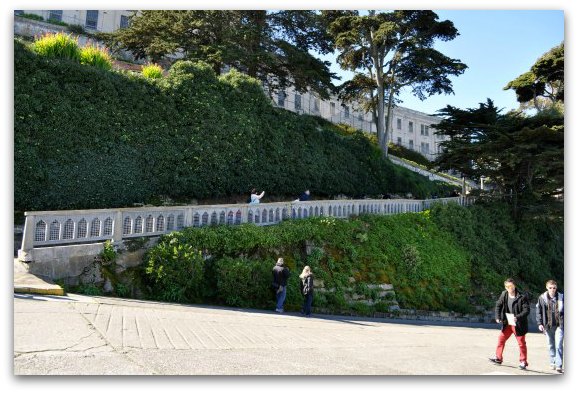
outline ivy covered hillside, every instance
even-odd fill
[[[250,187],[266,190],[269,200],[294,197],[308,187],[316,197],[325,198],[341,194],[352,197],[373,196],[388,193],[411,193],[417,197],[447,193],[446,186],[390,164],[361,132],[352,135],[319,118],[300,115],[274,108],[256,80],[235,71],[217,77],[210,65],[185,61],[175,63],[168,72],[139,74],[113,70],[103,66],[107,59],[76,55],[72,48],[67,56],[37,50],[30,44],[15,40],[14,107],[14,203],[16,211],[85,208],[104,208],[130,206],[135,203],[152,203],[166,197],[179,201],[218,199],[242,202]]]

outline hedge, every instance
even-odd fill
[[[273,107],[256,80],[234,71],[221,76],[215,75],[210,66],[202,63],[176,62],[165,77],[150,80],[140,75],[117,71],[107,71],[68,60],[43,57],[35,54],[21,41],[15,39],[14,120],[14,148],[15,210],[37,210],[122,207],[140,203],[153,203],[164,197],[187,202],[193,199],[238,198],[252,187],[266,190],[268,198],[294,197],[308,187],[317,198],[328,198],[341,194],[356,197],[411,193],[417,197],[448,194],[449,187],[393,165],[381,157],[380,152],[360,133],[348,136],[340,134],[337,127],[319,118],[299,115]]]

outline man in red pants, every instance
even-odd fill
[[[519,345],[520,354],[519,358],[520,362],[519,368],[523,370],[527,368],[528,364],[527,359],[527,348],[525,338],[528,328],[529,302],[527,296],[519,292],[516,288],[515,282],[512,278],[508,278],[504,283],[506,290],[502,292],[496,303],[495,310],[495,316],[496,322],[503,325],[498,340],[495,356],[488,359],[495,364],[501,364],[503,360],[503,353],[506,342],[513,333]]]

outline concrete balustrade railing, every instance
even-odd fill
[[[433,203],[444,203],[453,202],[464,205],[467,199],[460,197],[422,200],[402,199],[327,200],[302,202],[282,202],[254,204],[198,205],[162,207],[147,207],[91,210],[41,211],[26,212],[22,246],[19,252],[19,258],[26,262],[30,250],[41,247],[104,242],[110,240],[119,243],[123,240],[138,237],[157,236],[187,227],[202,227],[212,225],[238,225],[244,223],[253,223],[257,225],[266,225],[275,224],[288,219],[296,219],[321,216],[342,218],[362,214],[396,214],[410,212],[418,212],[430,208]]]

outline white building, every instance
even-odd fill
[[[343,123],[370,133],[377,133],[376,126],[372,119],[371,114],[358,111],[355,105],[343,103],[334,95],[328,100],[322,100],[313,93],[298,93],[293,88],[289,88],[284,92],[279,92],[273,96],[273,105],[301,114],[308,114],[322,117],[334,123]],[[431,125],[439,123],[442,119],[404,107],[394,107],[389,138],[393,143],[418,152],[430,160],[434,159],[437,154],[441,152],[440,142],[448,138],[435,135]]]
[[[376,133],[376,126],[372,119],[371,114],[358,111],[355,105],[343,103],[333,96],[328,100],[322,100],[313,94],[309,93],[297,93],[293,88],[289,88],[285,91],[274,95],[273,100],[274,105],[297,113],[314,115],[322,117],[334,123],[344,123],[371,133]],[[431,128],[431,124],[438,124],[441,119],[412,109],[401,107],[394,107],[390,127],[390,141],[420,153],[432,161],[440,151],[439,143],[448,138],[436,136]],[[63,22],[69,25],[80,25],[88,31],[111,32],[129,25],[129,16],[134,12],[130,10],[21,10],[16,10],[14,15],[31,14],[40,16],[47,21]]]

